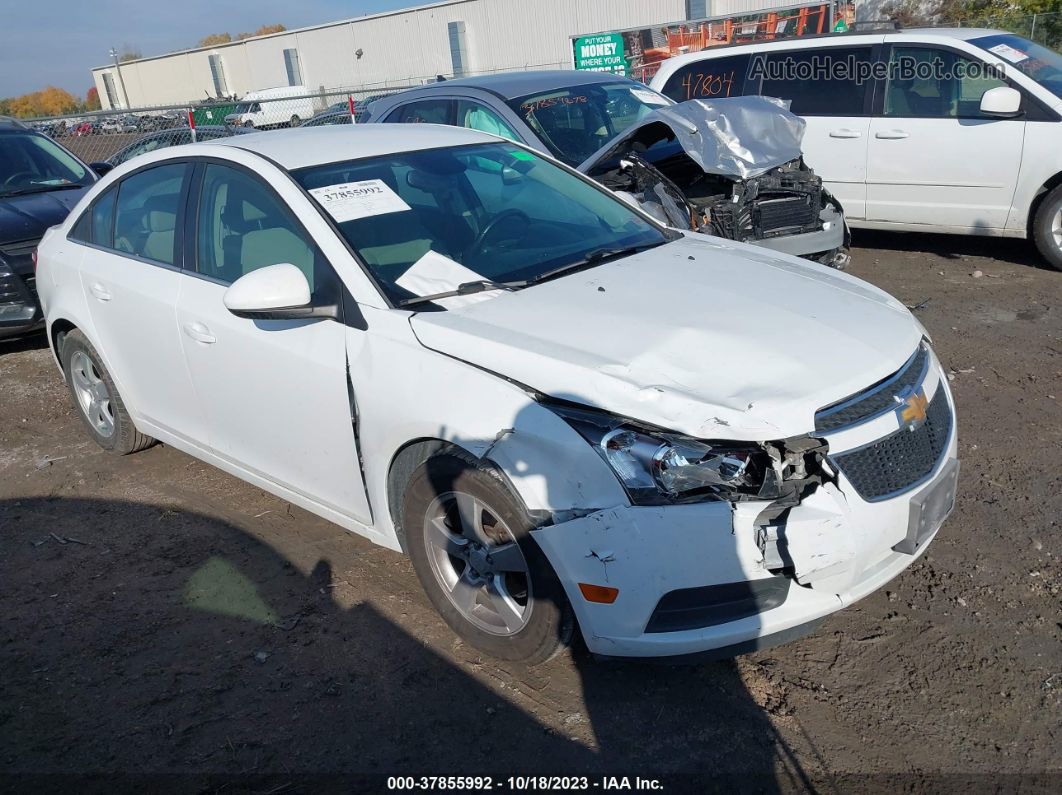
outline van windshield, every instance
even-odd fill
[[[998,56],[1037,82],[1062,100],[1062,55],[1054,51],[1016,35],[1010,34],[998,34],[972,39],[971,43]]]
[[[234,113],[240,114],[244,114],[256,112],[260,111],[260,106],[258,102],[240,102],[235,107]]]
[[[460,273],[460,281],[534,281],[571,267],[590,266],[608,256],[620,256],[668,242],[672,237],[609,192],[535,154],[510,144],[494,143],[407,152],[305,168],[292,174],[324,209],[385,294],[395,304],[425,293],[409,291],[407,271],[430,275],[431,271]]]

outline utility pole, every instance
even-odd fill
[[[119,60],[119,53],[117,49],[112,47],[109,53],[113,59],[121,88],[124,101],[125,109],[128,110],[130,106],[128,95],[122,74],[120,69]]]

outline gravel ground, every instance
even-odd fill
[[[1062,274],[1039,267],[1029,247],[1020,242],[868,233],[857,235],[852,270],[915,307],[952,376],[960,423],[961,488],[957,509],[925,557],[887,587],[832,618],[810,638],[731,661],[676,667],[597,663],[578,648],[532,670],[486,658],[456,641],[423,597],[409,562],[172,449],[160,446],[122,459],[98,451],[81,428],[42,341],[0,342],[0,784],[30,772],[123,775],[157,773],[196,790],[194,775],[268,775],[287,791],[304,789],[309,776],[354,773],[528,773],[727,774],[765,791],[813,786],[830,791],[872,788],[1057,790],[1062,778],[1059,525],[1062,503]]]

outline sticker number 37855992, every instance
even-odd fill
[[[311,189],[309,192],[332,217],[338,223],[379,215],[410,210],[410,206],[385,183],[380,178],[339,184]]]

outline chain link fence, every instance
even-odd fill
[[[945,22],[938,22],[938,26],[997,29],[1012,32],[1056,51],[1062,49],[1062,12],[1046,12],[1031,15],[1013,14],[988,15],[980,17],[965,17]]]
[[[324,90],[305,95],[207,102],[191,105],[159,106],[20,120],[58,141],[84,161],[90,163],[104,162],[116,166],[137,155],[166,147],[264,130],[326,124],[349,124],[362,118],[368,103],[404,89],[393,88],[385,90]]]

